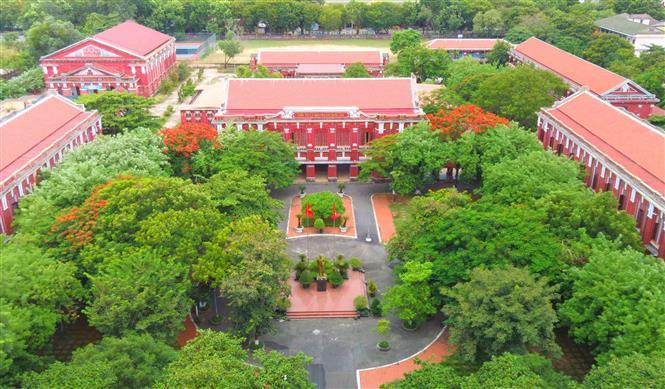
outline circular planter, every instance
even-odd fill
[[[339,227],[341,233],[346,233],[348,231],[348,227]]]
[[[381,351],[386,352],[390,350],[390,345],[389,345],[386,347],[381,347],[380,343],[377,343],[377,348]]]
[[[209,323],[215,326],[219,325],[222,323],[223,319],[224,318],[220,315],[216,316],[214,316],[209,319]]]
[[[296,227],[295,229],[297,233],[302,233],[304,229],[304,227]]]
[[[418,330],[419,326],[415,326],[412,328],[407,327],[404,322],[401,322],[401,328],[406,331],[409,332],[414,332]]]
[[[300,198],[304,198],[306,194],[304,193],[300,193],[299,196]]]
[[[337,192],[337,195],[341,198],[345,197],[344,196],[344,192]]]

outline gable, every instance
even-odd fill
[[[66,74],[68,76],[117,76],[120,74],[107,70],[103,69],[97,66],[91,64],[87,64],[84,66],[76,69]]]
[[[627,80],[627,81],[610,90],[603,94],[603,96],[609,96],[632,95],[640,95],[653,99],[657,98],[653,94],[649,92],[639,85],[631,80]]]
[[[45,56],[40,60],[56,60],[60,59],[67,60],[75,60],[79,59],[83,61],[89,61],[97,59],[108,59],[112,58],[120,60],[125,59],[130,59],[141,58],[134,54],[92,38],[87,38]]]
[[[77,57],[93,58],[112,57],[120,57],[120,56],[108,50],[99,47],[94,44],[88,44],[79,49],[69,53],[65,55],[66,58]]]

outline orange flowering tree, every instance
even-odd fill
[[[203,123],[182,123],[177,126],[172,128],[167,128],[160,131],[165,147],[165,152],[169,157],[174,170],[184,175],[189,175],[191,168],[189,160],[193,153],[197,152],[201,147],[210,146],[216,148],[220,146],[217,140],[218,133],[215,128],[211,125]]]
[[[439,132],[445,140],[454,140],[459,139],[465,133],[471,131],[477,133],[481,133],[488,129],[501,124],[507,124],[509,120],[486,111],[481,108],[471,104],[464,104],[449,110],[442,109],[438,112],[434,114],[428,114],[427,117],[430,123],[432,130]]]

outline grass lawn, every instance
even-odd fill
[[[250,59],[251,54],[257,53],[260,50],[266,49],[287,50],[329,50],[350,49],[354,50],[373,49],[378,49],[382,51],[389,51],[390,40],[386,39],[348,39],[330,40],[312,39],[274,40],[271,39],[267,40],[244,40],[240,42],[244,48],[243,52],[233,59],[230,63],[239,64],[248,64]],[[220,51],[215,51],[204,58],[193,62],[196,63],[208,64],[212,63],[223,63],[224,59],[224,54]]]
[[[393,200],[390,204],[390,208],[393,218],[395,225],[401,224],[401,223],[406,216],[406,209],[412,197],[413,196],[400,196],[396,195]]]

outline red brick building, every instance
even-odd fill
[[[100,115],[95,111],[86,111],[82,105],[75,104],[69,100],[56,94],[49,94],[28,107],[4,118],[0,122],[0,196],[1,206],[0,231],[7,234],[12,232],[11,225],[14,212],[20,198],[31,192],[38,179],[38,173],[43,169],[51,168],[62,159],[63,153],[95,138],[102,131]]]
[[[621,109],[616,108],[596,95],[585,90],[580,90],[549,108],[543,108],[539,114],[538,135],[545,148],[578,161],[585,167],[587,173],[585,183],[595,191],[611,191],[618,200],[620,209],[624,210],[635,218],[637,227],[648,250],[665,259],[665,132],[637,118]]]
[[[176,60],[175,42],[174,38],[130,20],[45,56],[40,59],[40,64],[43,68],[46,88],[66,96],[74,96],[112,90],[127,91],[143,96],[150,96],[156,91],[161,81],[166,77]]]
[[[556,75],[569,84],[572,93],[586,86],[589,90],[615,106],[622,107],[641,118],[645,119],[649,117],[655,105],[659,101],[657,97],[643,88],[635,82],[585,60],[533,37],[514,47],[511,53],[511,60],[515,63],[520,62],[533,64],[535,67],[549,71]]]
[[[245,130],[251,129],[281,132],[285,140],[293,142],[297,148],[295,158],[303,166],[307,180],[314,180],[317,174],[324,175],[331,181],[337,180],[338,175],[347,176],[353,181],[358,175],[358,163],[366,159],[363,152],[370,141],[388,134],[396,133],[424,118],[424,114],[419,107],[415,79],[407,78],[317,79],[230,79],[219,94],[222,98],[220,108],[213,115],[210,105],[215,103],[214,98],[205,97],[200,110],[191,108],[181,113],[183,122],[211,122],[221,133],[229,124]]]
[[[347,67],[354,63],[362,63],[372,76],[379,77],[383,75],[384,68],[388,63],[388,55],[379,51],[350,51],[260,51],[250,59],[250,66],[253,70],[258,64],[264,66],[273,72],[279,72],[285,77],[305,78],[312,77],[341,77]]]
[[[492,50],[496,43],[504,40],[500,39],[488,38],[490,39],[435,39],[427,42],[427,47],[434,49],[440,49],[445,51],[458,53],[457,57],[471,56],[480,60],[484,60],[488,52]]]

